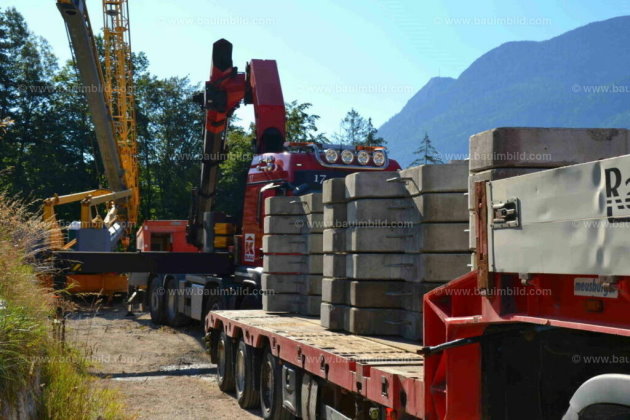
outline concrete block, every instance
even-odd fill
[[[526,127],[503,127],[489,130],[473,135],[470,139],[470,172],[479,172],[490,169],[504,167],[535,167],[550,168],[581,163],[629,154],[630,152],[628,130],[620,129],[542,128]]]
[[[307,194],[299,197],[300,202],[301,200],[303,210],[306,214],[313,213],[323,213],[322,193],[310,193],[312,194]]]
[[[435,165],[422,165],[406,169],[400,171],[400,176],[409,194],[414,195],[430,192],[466,192],[467,188],[467,180],[469,168],[468,161],[455,161],[451,163]]]
[[[325,302],[335,304],[348,304],[349,302],[348,292],[349,292],[350,281],[346,279],[334,278],[322,278],[321,291],[322,301]]]
[[[362,198],[388,198],[404,197],[409,196],[404,184],[400,180],[400,176],[398,172],[386,171],[381,171],[377,172],[356,172],[346,177],[346,200],[352,200]],[[395,181],[387,181],[393,179]]]
[[[261,282],[262,290],[268,291],[271,293],[282,294],[322,295],[322,280],[320,275],[294,274],[273,274],[265,273],[262,275]]]
[[[323,234],[323,253],[337,253],[346,251],[346,229],[324,229]]]
[[[345,203],[333,203],[331,204],[324,204],[323,218],[324,228],[341,228],[346,227],[347,223],[347,207]]]
[[[328,303],[322,302],[320,308],[320,321],[322,326],[333,331],[341,331],[346,329],[349,307],[341,305],[335,305]]]
[[[346,277],[346,255],[340,254],[324,254],[323,261],[323,277],[331,277],[342,278]]]
[[[292,235],[263,235],[263,252],[266,254],[321,254],[323,251],[323,239],[321,233],[310,233],[312,234]]]
[[[319,233],[323,231],[322,222],[323,217],[322,213],[317,213],[304,216],[295,215],[287,216],[280,215],[276,216],[266,216],[264,219],[264,234],[305,234],[310,232]]]
[[[303,204],[299,197],[289,196],[275,196],[273,197],[269,197],[265,199],[265,215],[304,215],[305,213]]]
[[[470,210],[474,209],[476,204],[475,189],[475,183],[479,182],[495,180],[507,178],[545,170],[547,168],[498,168],[475,173],[471,173],[468,177],[468,207]]]
[[[315,316],[319,315],[321,302],[321,296],[305,296],[297,294],[275,294],[273,295],[263,295],[263,310],[271,312],[285,312],[296,313],[304,315]]]
[[[346,201],[346,195],[345,178],[341,177],[342,178],[334,178],[323,181],[322,192],[322,200],[323,204],[342,203]]]
[[[420,216],[420,220],[424,223],[457,222],[468,223],[467,195],[464,193],[426,193],[412,198],[416,209]]]
[[[319,254],[305,255],[279,255],[272,254],[263,256],[263,271],[266,273],[278,273],[321,274],[322,272],[323,255]]]
[[[422,337],[422,313],[393,309],[357,308],[350,307],[347,318],[347,331],[354,334],[367,335],[378,335],[401,336],[411,340],[420,340]]]
[[[382,227],[394,224],[413,224],[420,223],[421,219],[413,201],[411,198],[383,198],[379,199],[359,199],[347,202],[347,218],[349,226],[366,226]]]
[[[346,277],[351,279],[400,280],[415,282],[447,282],[460,276],[469,271],[470,253],[435,254],[347,254],[346,259]]]
[[[402,281],[356,280],[348,280],[348,289],[345,293],[347,300],[343,303],[355,307],[402,309],[409,311],[422,312],[422,300],[425,293],[433,289],[436,285],[425,283],[415,283]]]
[[[468,250],[468,223],[423,223],[410,227],[353,227],[346,229],[346,246],[347,252],[392,252],[407,253],[430,252],[464,252]],[[327,245],[325,236],[324,241]]]

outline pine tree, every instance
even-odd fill
[[[440,159],[440,154],[437,150],[433,145],[431,139],[426,131],[424,137],[421,141],[419,148],[415,152],[414,150],[414,155],[419,155],[419,157],[412,162],[410,166],[413,166],[425,164],[440,164],[445,163]]]

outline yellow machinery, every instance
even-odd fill
[[[104,72],[101,66],[85,0],[57,0],[57,6],[65,22],[72,50],[86,96],[109,189],[100,189],[62,196],[54,196],[44,201],[43,217],[53,225],[50,241],[52,249],[70,249],[76,245],[76,239],[66,242],[61,228],[57,223],[54,210],[54,206],[81,201],[81,229],[106,229],[97,209],[99,205],[112,202],[117,208],[116,222],[126,230],[121,242],[126,249],[138,219],[139,198],[135,104],[130,43],[130,32],[127,0],[103,0],[104,34]],[[105,273],[101,274],[74,274],[66,277],[66,285],[73,285],[71,292],[115,293],[127,291],[126,277],[118,274]]]

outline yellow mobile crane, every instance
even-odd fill
[[[112,251],[120,240],[125,248],[129,245],[129,234],[137,223],[139,200],[135,106],[128,6],[127,0],[103,0],[104,38],[104,72],[101,66],[93,32],[85,0],[57,0],[57,6],[65,22],[74,58],[86,96],[109,189],[98,189],[70,195],[52,197],[44,201],[43,217],[54,225],[50,242],[53,249],[84,251]],[[65,279],[65,284],[72,283],[71,292],[99,292],[108,294],[127,291],[127,279],[125,275],[110,273],[69,274]],[[56,221],[54,207],[58,205],[81,201],[81,221],[69,226],[67,241]],[[103,220],[98,213],[97,205],[108,204],[108,214]]]

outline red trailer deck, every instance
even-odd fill
[[[423,378],[424,358],[416,352],[421,348],[420,343],[415,343],[392,337],[369,337],[330,331],[321,326],[319,318],[299,316],[294,314],[272,313],[261,310],[212,311],[206,321],[206,329],[224,330],[228,336],[237,339],[242,337],[246,344],[256,348],[262,348],[268,345],[273,355],[346,390],[360,394],[369,400],[393,409],[399,413],[406,413],[419,418],[424,418],[424,383]]]

